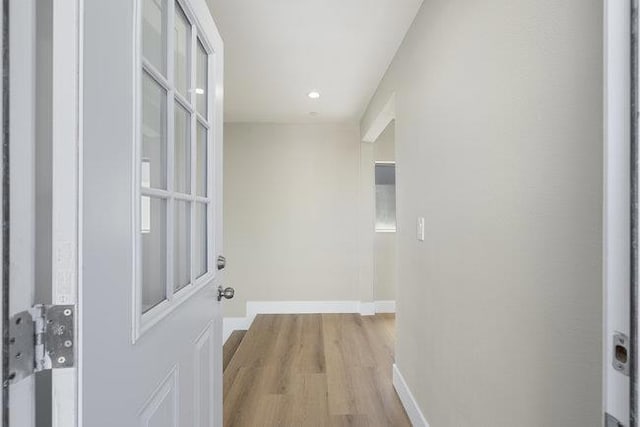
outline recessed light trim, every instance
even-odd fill
[[[320,93],[317,91],[312,91],[308,93],[308,97],[312,99],[318,99],[320,97]]]

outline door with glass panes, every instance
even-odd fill
[[[204,0],[113,0],[84,3],[83,69],[82,238],[82,280],[80,310],[80,418],[83,426],[220,426],[222,417],[221,310],[217,295],[224,273],[215,262],[222,253],[222,94],[223,44]]]

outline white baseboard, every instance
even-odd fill
[[[359,313],[363,316],[370,316],[375,315],[376,311],[375,310],[375,303],[373,302],[360,302],[359,305]]]
[[[381,301],[375,301],[375,312],[378,313],[395,313],[396,311],[396,302],[393,300],[385,300]]]
[[[429,425],[413,395],[396,364],[393,364],[393,384],[412,424],[415,427],[429,427]]]
[[[374,315],[376,313],[391,313],[395,312],[395,301],[380,301],[372,302],[350,301],[248,301],[246,304],[247,317],[227,317],[223,319],[223,344],[234,330],[248,330],[257,314],[299,314],[358,313],[364,316]]]
[[[257,314],[305,314],[328,313],[360,313],[360,301],[249,301],[246,303],[247,311],[247,316],[254,316]]]

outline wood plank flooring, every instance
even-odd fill
[[[285,427],[320,426],[411,426],[392,384],[392,366],[394,358],[394,339],[395,319],[393,315],[361,316],[357,314],[312,314],[308,315],[258,315],[224,372],[224,427],[281,426]]]
[[[235,354],[237,350],[247,331],[241,330],[236,330],[230,335],[224,344],[223,349],[223,371],[226,369],[232,358]]]

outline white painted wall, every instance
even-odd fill
[[[375,232],[374,241],[374,299],[377,301],[390,301],[395,300],[396,276],[396,233],[385,233]],[[395,122],[391,122],[383,132],[376,140],[373,145],[375,161],[395,161]]]
[[[358,249],[358,212],[360,135],[357,125],[303,125],[234,123],[225,125],[224,180],[225,184],[224,211],[225,254],[227,258],[227,283],[236,289],[236,298],[225,303],[225,317],[245,315],[245,301],[313,301],[360,300]]]
[[[394,301],[396,297],[396,233],[384,233],[376,232],[374,240],[374,262],[375,266],[374,287],[374,299],[377,301]]]
[[[396,139],[398,202],[397,364],[429,424],[439,427],[490,426],[596,426],[602,424],[602,245],[603,99],[602,2],[598,0],[490,0],[476,3],[465,0],[426,0],[362,120],[363,136],[393,92],[396,96]],[[415,225],[417,216],[426,217],[426,241],[416,241]]]
[[[375,272],[374,254],[375,250],[375,187],[373,184],[375,181],[375,175],[374,162],[375,160],[373,143],[361,142],[359,146],[360,153],[359,170],[358,217],[358,285],[361,301],[371,303],[375,300],[374,290]]]
[[[374,155],[375,161],[386,161],[391,162],[395,161],[395,121],[392,120],[374,142]]]

